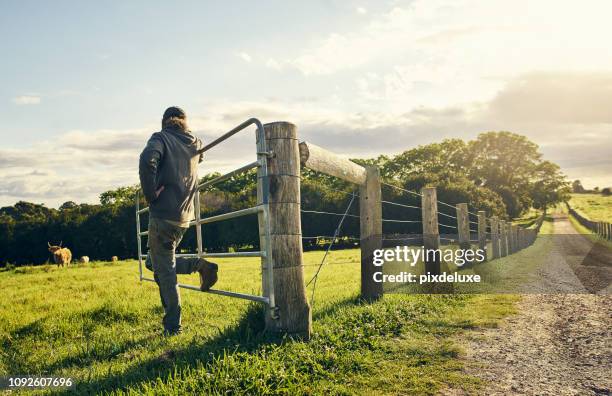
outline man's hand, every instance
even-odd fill
[[[155,191],[155,198],[156,200],[164,189],[166,187],[162,185],[160,188]]]

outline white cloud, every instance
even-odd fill
[[[381,64],[391,64],[411,68],[426,66],[433,58],[437,64],[451,68],[458,77],[476,81],[487,76],[511,76],[535,70],[551,70],[563,65],[566,69],[583,70],[592,68],[594,63],[601,67],[612,67],[612,52],[608,51],[608,37],[612,36],[612,27],[606,19],[612,11],[612,2],[594,0],[581,3],[548,0],[534,1],[493,2],[488,0],[416,0],[408,6],[395,8],[352,30],[334,32],[324,37],[315,38],[311,44],[300,48],[294,56],[288,58],[272,57],[277,63],[294,67],[306,75],[325,75],[351,70],[379,68]]]
[[[11,100],[17,105],[35,105],[40,104],[41,100],[41,97],[37,95],[22,95],[20,96],[15,97]]]
[[[357,7],[356,10],[357,13],[363,15],[367,14],[367,9],[363,7],[359,6],[361,7]]]
[[[271,58],[266,61],[266,67],[276,70],[280,70],[284,67],[276,60]]]
[[[244,52],[240,52],[236,55],[239,57],[244,61],[248,63],[250,63],[252,60],[252,58],[248,53]]]

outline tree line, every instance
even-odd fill
[[[495,215],[507,219],[518,217],[530,208],[544,209],[569,198],[570,186],[556,164],[542,159],[538,146],[523,136],[508,132],[487,132],[470,141],[451,139],[414,148],[393,156],[381,156],[369,159],[354,159],[358,164],[379,166],[384,182],[412,191],[418,191],[425,186],[436,186],[439,200],[452,205],[467,201],[472,211],[485,210],[488,216]],[[12,206],[0,208],[0,265],[44,263],[50,259],[46,242],[61,243],[73,251],[73,257],[88,256],[94,260],[107,260],[114,256],[121,258],[136,258],[135,196],[139,186],[128,186],[101,193],[99,204],[79,204],[69,200],[56,209],[33,203],[21,201]],[[356,186],[333,177],[302,169],[302,209],[321,212],[342,213],[346,210]],[[201,197],[201,211],[203,217],[254,206],[256,202],[256,173],[252,171],[224,181],[203,191]],[[209,252],[244,249],[258,249],[257,217],[252,216],[203,225],[204,247]],[[340,216],[302,213],[302,234],[307,237],[332,236]],[[411,206],[420,206],[419,197],[383,184],[383,199]],[[383,218],[404,220],[420,220],[420,210],[383,204]],[[347,217],[340,234],[346,237],[338,242],[339,246],[351,246],[359,236],[359,218]],[[421,234],[421,225],[417,223],[385,223],[383,233],[388,234]],[[190,228],[179,247],[182,251],[193,251],[196,245],[194,228]],[[320,248],[325,239],[304,239],[304,249]],[[359,215],[357,198],[348,213]],[[452,207],[441,205],[439,211],[454,215]],[[201,178],[202,182],[215,178],[219,173],[210,173]],[[147,229],[146,216],[142,217],[142,229]]]

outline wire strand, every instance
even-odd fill
[[[456,220],[457,218],[457,217],[450,215],[440,212],[436,212],[440,215],[442,215],[446,217],[451,218]]]
[[[353,237],[347,236],[338,236],[336,237],[332,236],[328,236],[322,235],[320,236],[304,236],[300,238],[305,239],[331,239],[333,238],[341,240],[343,239],[354,240],[360,240],[360,238]]]
[[[422,194],[409,190],[396,186],[395,185],[384,182],[381,182],[381,184],[386,186],[394,188],[408,193],[412,194],[416,196],[422,197]]]
[[[327,248],[319,266],[316,272],[309,282],[306,284],[306,288],[312,282],[314,281],[312,294],[311,301],[311,306],[314,307],[315,297],[315,293],[318,276],[332,247],[334,243],[335,239],[332,239]],[[334,233],[334,238],[338,236],[344,221],[348,214],[355,199],[355,195],[352,195],[351,199],[345,210],[344,215],[340,220],[338,225]]]
[[[397,206],[413,209],[420,209],[422,208],[418,206],[408,205],[402,204],[394,202],[382,200],[381,202],[384,203]]]
[[[345,213],[345,214],[333,212],[318,211],[312,210],[303,210],[302,208],[301,212],[303,213],[322,214],[327,215],[331,215],[347,217],[359,218],[361,216]]]

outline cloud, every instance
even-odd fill
[[[612,108],[604,104],[612,103],[612,72],[595,72],[591,73],[565,72],[534,72],[522,76],[511,81],[491,102],[491,116],[506,122],[561,123],[590,124],[612,124]]]
[[[367,9],[363,7],[359,6],[361,7],[357,7],[356,10],[357,13],[363,15],[367,14]]]
[[[477,79],[489,75],[515,76],[529,71],[554,69],[562,65],[568,69],[585,70],[596,64],[602,67],[612,66],[612,54],[607,50],[607,39],[612,33],[612,27],[605,18],[612,10],[612,4],[599,0],[588,1],[588,6],[579,3],[544,0],[536,2],[525,0],[509,2],[494,2],[486,0],[415,0],[408,5],[394,8],[371,19],[368,23],[360,24],[355,28],[337,31],[315,38],[307,45],[297,48],[292,56],[269,56],[278,63],[298,70],[307,76],[326,75],[353,70],[371,70],[383,64],[410,66],[427,64],[432,58],[438,64],[450,67],[459,78]],[[580,20],[590,22],[577,25],[575,16],[580,14]]]
[[[276,70],[281,70],[283,67],[280,62],[279,62],[276,60],[271,58],[266,61],[266,67]]]
[[[250,63],[252,62],[252,58],[248,53],[244,52],[241,52],[236,55],[239,57],[244,61],[248,63]]]
[[[40,104],[41,100],[41,97],[36,95],[22,95],[20,96],[15,97],[11,100],[17,105],[35,105]]]
[[[581,179],[586,186],[611,185],[612,159],[608,153],[612,143],[612,114],[602,103],[612,103],[612,72],[542,72],[520,75],[506,82],[497,93],[485,101],[455,104],[450,106],[417,106],[396,109],[388,108],[383,111],[342,110],[342,99],[335,97],[264,99],[253,101],[215,100],[203,103],[204,112],[190,115],[190,122],[195,134],[203,140],[209,142],[250,117],[257,117],[263,122],[286,120],[297,124],[299,139],[310,141],[346,157],[370,157],[382,154],[392,155],[414,147],[447,138],[473,139],[479,133],[492,130],[508,130],[525,135],[540,146],[546,158],[558,162],[571,179]],[[119,130],[74,130],[27,148],[0,148],[0,205],[12,204],[21,199],[57,206],[66,201],[97,202],[100,192],[138,182],[138,156],[150,134],[158,128],[154,124],[143,128]],[[202,174],[214,171],[227,172],[255,159],[255,128],[250,127],[205,154],[205,162],[199,169]],[[371,74],[368,81],[372,84],[385,80],[379,74]]]

